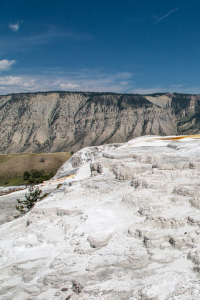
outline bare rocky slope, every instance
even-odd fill
[[[200,104],[200,96],[180,94],[156,94],[145,96],[130,94],[99,93],[83,92],[40,92],[38,93],[31,93],[13,94],[5,96],[0,96],[0,153],[46,152],[71,151],[76,151],[87,146],[113,143],[126,142],[131,139],[143,135],[172,135],[194,133],[198,133],[200,130],[199,122],[200,118],[199,108]]]

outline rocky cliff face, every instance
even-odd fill
[[[196,96],[179,94],[157,94],[145,96],[127,94],[99,93],[65,92],[50,92],[44,93],[14,94],[0,97],[0,153],[41,152],[76,151],[86,146],[113,143],[125,142],[135,137],[143,135],[172,135],[199,132],[200,128],[199,124],[200,116],[199,110],[200,100],[200,96]]]

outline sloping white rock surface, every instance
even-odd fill
[[[5,224],[0,227],[0,299],[85,299],[89,300],[96,299],[106,300],[129,299],[148,300],[165,299],[199,299],[200,288],[200,140],[196,137],[178,139],[147,136],[135,139],[125,144],[86,148],[80,151],[57,172],[56,179],[67,175],[75,175],[65,179],[64,184],[44,200],[39,203],[24,217]]]

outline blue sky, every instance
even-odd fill
[[[67,1],[59,0],[55,1],[49,0],[0,0],[0,94],[7,94],[15,92],[27,92],[57,90],[113,92],[126,93],[142,93],[165,92],[200,93],[199,75],[200,71],[200,2],[184,0],[180,1],[174,0],[153,1],[149,0],[117,0],[79,0]]]

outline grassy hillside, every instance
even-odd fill
[[[32,169],[40,171],[44,173],[46,177],[50,176],[50,177],[54,176],[58,168],[64,163],[71,157],[70,153],[64,152],[59,152],[57,153],[36,153],[14,154],[6,154],[0,155],[0,186],[6,186],[15,185],[26,184],[27,182],[23,180],[23,175],[25,171],[31,172]]]

